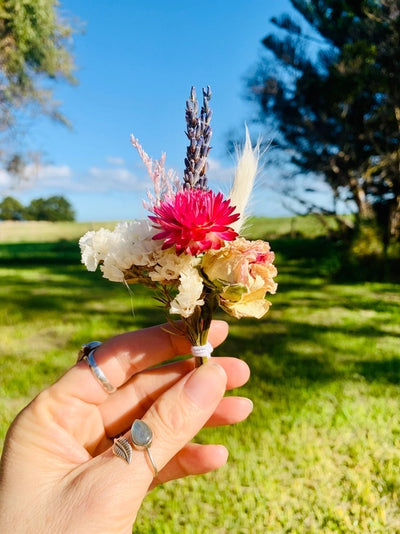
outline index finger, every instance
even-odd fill
[[[109,339],[97,348],[95,354],[96,362],[111,384],[118,388],[126,382],[135,374],[148,368],[180,355],[184,355],[190,353],[190,342],[184,337],[170,332],[171,327],[166,324],[131,332],[124,333]],[[86,361],[81,361],[73,367],[53,386],[60,394],[72,396],[88,403],[99,404],[109,397],[100,384],[93,375]],[[209,341],[213,347],[222,343],[226,338],[228,331],[228,324],[223,321],[212,321],[209,334]]]

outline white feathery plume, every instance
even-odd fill
[[[238,161],[234,181],[229,196],[232,205],[236,207],[235,211],[239,213],[240,217],[237,221],[230,225],[235,231],[239,233],[246,219],[246,207],[250,198],[258,168],[258,163],[260,155],[260,151],[259,142],[253,149],[248,129],[246,124],[246,135],[245,142]]]

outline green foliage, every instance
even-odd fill
[[[47,198],[40,198],[32,200],[26,208],[18,201],[12,197],[6,197],[0,204],[0,220],[23,220],[46,221],[56,222],[63,221],[75,221],[75,213],[69,201],[61,196],[52,196]]]
[[[75,217],[74,211],[68,200],[61,196],[53,196],[46,198],[39,198],[32,200],[25,210],[25,215],[28,220],[47,221],[74,221]]]
[[[258,533],[328,534],[349,532],[357,534],[399,532],[400,408],[400,364],[398,346],[400,331],[400,296],[397,284],[377,282],[364,284],[347,279],[335,284],[325,270],[334,256],[331,242],[324,239],[321,227],[313,227],[309,218],[297,220],[254,220],[249,230],[253,237],[269,238],[277,256],[279,292],[269,299],[274,303],[264,320],[230,320],[230,334],[226,342],[214,352],[216,356],[228,354],[243,358],[251,366],[252,378],[240,392],[254,401],[254,411],[247,421],[236,426],[203,430],[197,439],[204,443],[224,443],[230,451],[228,465],[217,472],[162,485],[148,495],[133,532],[144,534],[165,534],[211,532],[239,534]],[[12,243],[0,245],[0,430],[2,438],[10,421],[34,394],[54,380],[73,364],[80,345],[92,339],[102,339],[129,329],[144,328],[164,319],[146,288],[134,285],[132,297],[123,285],[104,280],[99,273],[88,273],[80,263],[77,242],[53,239],[51,243]],[[69,225],[73,228],[84,231],[81,225]]]
[[[0,155],[10,172],[19,171],[26,157],[23,153],[15,152],[15,130],[24,113],[38,112],[65,123],[66,119],[60,112],[58,103],[53,100],[51,86],[46,82],[65,80],[70,83],[76,82],[73,76],[74,65],[70,49],[71,38],[73,31],[72,27],[60,17],[58,9],[59,3],[55,0],[0,0],[0,100],[2,104],[0,114],[0,129],[2,133]],[[8,131],[13,126],[13,135],[8,137]]]
[[[311,174],[317,182],[322,178],[331,188],[334,198],[352,202],[356,207],[359,219],[372,219],[380,229],[382,242],[386,243],[400,240],[400,200],[399,151],[400,99],[398,89],[400,82],[400,45],[399,34],[400,14],[397,0],[363,0],[359,2],[328,0],[292,0],[293,7],[304,17],[301,25],[296,24],[287,16],[272,19],[279,33],[268,35],[262,43],[273,54],[274,61],[269,57],[262,62],[256,74],[249,82],[250,94],[260,104],[261,113],[260,122],[277,124],[281,135],[276,139],[285,154],[291,154],[290,163],[296,168],[294,174],[297,178],[299,169],[303,175]],[[312,210],[319,208],[303,198],[303,205]],[[319,53],[315,54],[317,40],[320,47]],[[310,26],[305,29],[304,18]]]
[[[1,91],[2,101],[9,110],[15,106],[31,105],[32,103],[39,104],[43,111],[54,113],[56,108],[51,108],[47,100],[50,93],[44,90],[41,84],[42,76],[54,79],[64,78],[70,82],[75,81],[72,75],[73,67],[73,62],[67,47],[68,41],[72,34],[72,28],[59,20],[56,9],[59,4],[54,0],[1,0],[0,5],[0,61],[2,73],[2,87]]]
[[[384,253],[384,247],[379,230],[374,223],[369,220],[367,220],[358,226],[356,235],[352,241],[350,251],[353,256],[365,258],[371,257],[382,257]]]
[[[0,220],[22,220],[24,217],[24,212],[25,208],[19,201],[12,197],[8,196],[3,199],[0,203]]]
[[[30,85],[29,70],[31,69],[37,72],[44,72],[48,75],[55,77],[61,75],[70,79],[72,66],[70,58],[65,49],[65,39],[71,36],[71,28],[60,24],[57,18],[55,9],[59,2],[52,0],[37,0],[33,2],[25,0],[3,0],[0,5],[0,13],[2,21],[1,39],[7,43],[2,51],[6,59],[6,74],[22,86]]]

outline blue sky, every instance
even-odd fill
[[[233,171],[234,157],[225,155],[228,133],[233,130],[240,133],[256,112],[254,105],[244,99],[245,79],[263,54],[262,40],[273,28],[269,21],[271,16],[291,12],[290,1],[253,0],[230,2],[223,0],[186,1],[172,0],[85,0],[65,0],[61,2],[62,12],[69,16],[76,16],[84,31],[74,37],[73,53],[76,59],[78,86],[59,84],[55,87],[55,97],[63,103],[61,109],[71,121],[73,128],[68,130],[45,119],[36,119],[30,126],[27,147],[44,151],[44,163],[32,172],[23,189],[9,192],[25,204],[33,198],[62,194],[68,198],[76,210],[78,220],[124,220],[143,216],[142,200],[151,185],[135,149],[130,144],[130,133],[138,137],[147,153],[155,158],[166,151],[168,167],[173,167],[181,176],[186,146],[184,108],[191,86],[195,86],[200,98],[202,86],[210,85],[213,92],[211,104],[214,113],[212,121],[213,135],[209,174],[222,188],[228,190]],[[259,179],[253,210],[257,215],[276,216],[287,214],[279,197],[270,189],[277,176],[271,176],[265,168]]]

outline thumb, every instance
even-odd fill
[[[153,443],[151,447],[151,453],[159,471],[194,437],[210,418],[224,395],[226,389],[227,377],[224,369],[212,359],[187,375],[164,394],[153,404],[142,419],[153,430]]]

